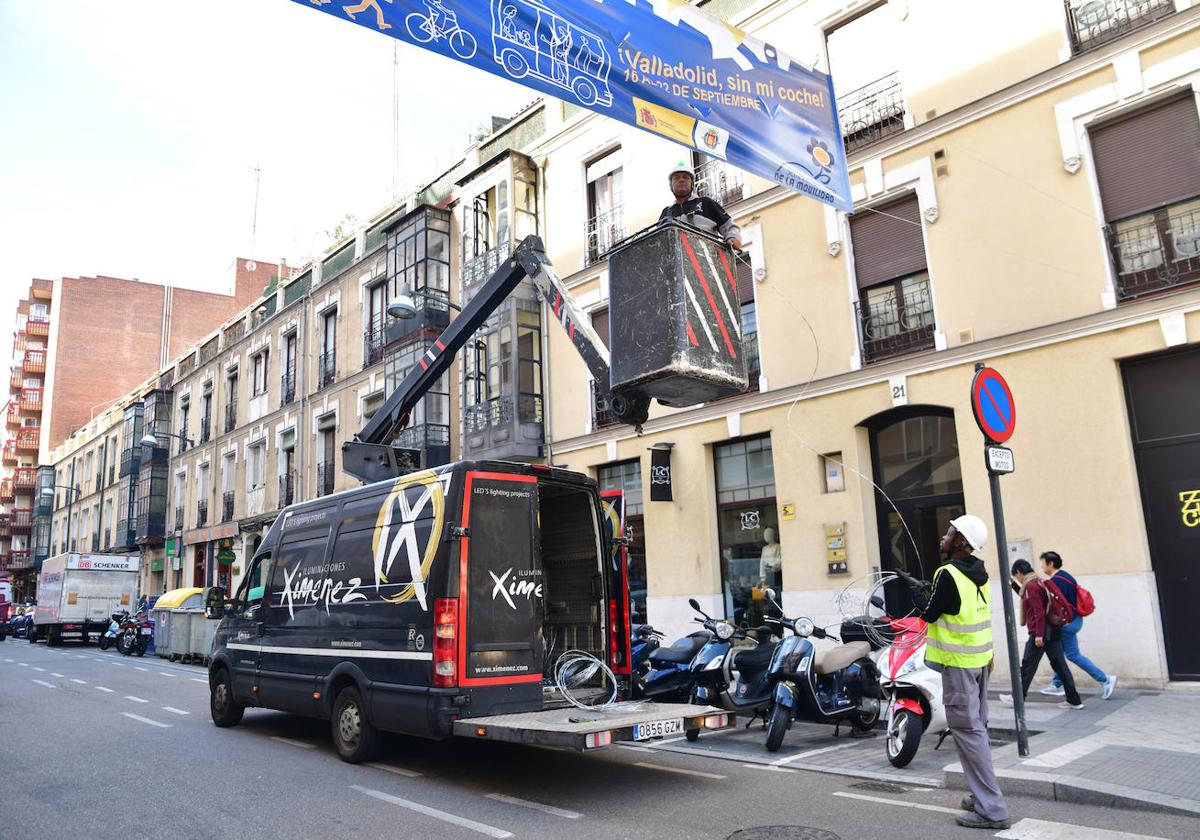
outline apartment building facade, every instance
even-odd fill
[[[563,335],[548,331],[546,449],[553,463],[592,473],[604,488],[625,488],[631,506],[634,612],[673,634],[687,627],[693,595],[709,613],[753,621],[763,608],[754,589],[776,587],[788,611],[829,625],[857,606],[870,573],[900,567],[929,576],[937,564],[937,541],[952,517],[968,510],[992,525],[988,477],[968,401],[975,364],[987,361],[1006,374],[1019,405],[1015,473],[1002,479],[1011,556],[985,548],[997,627],[1003,626],[998,588],[1012,559],[1057,550],[1103,605],[1083,635],[1090,656],[1137,685],[1200,677],[1186,616],[1200,591],[1188,567],[1200,545],[1200,126],[1200,12],[1187,2],[1013,3],[974,40],[983,3],[817,1],[706,4],[763,39],[831,67],[849,161],[856,212],[842,214],[712,160],[698,160],[699,190],[720,198],[741,225],[750,263],[737,278],[741,320],[752,377],[749,393],[685,410],[654,409],[642,435],[610,423],[601,400],[589,399],[586,370]],[[654,221],[670,198],[665,181],[679,150],[603,120],[568,109],[529,152],[545,174],[544,228],[550,257],[597,325],[607,324],[607,246]],[[654,449],[668,453],[673,501],[649,501]]]

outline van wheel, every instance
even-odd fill
[[[338,693],[334,706],[331,724],[333,740],[341,758],[350,763],[360,763],[367,760],[373,756],[378,746],[379,738],[378,732],[369,720],[358,687],[348,686]]]
[[[235,699],[228,670],[222,668],[218,672],[210,687],[210,711],[212,719],[215,725],[223,728],[234,726],[241,722],[244,712],[244,706]]]

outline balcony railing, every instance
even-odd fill
[[[0,539],[11,537],[11,523],[9,514],[0,514]]]
[[[280,403],[282,407],[291,404],[295,399],[296,384],[295,367],[289,367],[281,377],[281,392]]]
[[[845,148],[848,154],[904,130],[904,103],[898,73],[892,73],[845,95],[839,105],[839,115]]]
[[[48,315],[30,315],[27,320],[26,331],[29,336],[34,336],[45,337],[49,335],[49,328],[50,320]]]
[[[10,520],[10,526],[13,534],[26,534],[30,532],[32,528],[33,518],[33,512],[31,508],[15,508],[11,511]]]
[[[0,479],[0,502],[10,502],[14,501],[15,497],[13,482],[11,478]]]
[[[380,322],[371,325],[364,333],[363,367],[367,368],[378,363],[383,359],[386,342],[386,329],[384,323]]]
[[[23,386],[24,377],[22,368],[19,364],[11,367],[10,372],[10,392],[18,394]]]
[[[334,488],[335,467],[333,461],[327,461],[317,464],[317,484],[316,491],[318,496],[323,496],[331,494]]]
[[[222,497],[222,522],[228,522],[233,520],[234,516],[235,491],[225,491]]]
[[[1118,301],[1128,301],[1200,281],[1200,200],[1192,200],[1155,211],[1105,228],[1105,235],[1117,277],[1116,282]]]
[[[279,477],[278,508],[281,509],[294,503],[294,487],[295,479],[294,474],[289,472]]]
[[[19,404],[16,402],[10,402],[6,414],[6,426],[16,428],[21,425],[21,413]]]
[[[34,375],[44,373],[46,369],[46,351],[39,349],[31,349],[25,351],[23,359],[22,367],[24,374]]]
[[[237,400],[232,400],[225,406],[225,413],[224,432],[231,432],[237,427]]]
[[[13,550],[9,556],[9,569],[19,569],[28,567],[30,564],[30,555],[28,550]]]
[[[32,493],[36,486],[37,480],[37,469],[33,467],[20,467],[15,470],[13,478],[13,489],[15,493],[22,494],[28,494]]]
[[[37,451],[39,447],[40,433],[40,428],[35,426],[27,426],[20,429],[16,437],[16,447],[18,451]]]
[[[321,354],[318,358],[318,381],[321,388],[333,383],[336,377],[336,351],[329,351]]]
[[[745,195],[745,183],[742,171],[720,160],[710,159],[700,164],[695,173],[696,181],[696,195],[709,197],[723,205],[730,205],[742,200]]]
[[[13,350],[14,354],[24,353],[28,346],[28,334],[23,330],[18,330],[13,333]]]
[[[18,462],[17,455],[17,442],[15,438],[11,438],[5,441],[0,459],[4,465],[14,465]]]
[[[206,500],[197,501],[197,508],[196,527],[206,527],[208,520],[208,505]]]
[[[174,511],[173,532],[182,532],[184,525],[184,510],[183,506],[177,506]]]
[[[601,259],[619,242],[625,237],[625,229],[622,204],[618,203],[611,210],[588,219],[585,226],[586,263],[591,264]]]
[[[592,423],[594,430],[614,425],[618,422],[612,415],[610,402],[611,396],[605,388],[593,380],[591,384],[592,408]]]
[[[207,416],[201,417],[200,426],[200,430],[199,443],[202,444],[211,440],[211,417]]]
[[[1124,35],[1176,12],[1175,0],[1064,0],[1065,9],[1073,54],[1077,54],[1117,39]]]
[[[864,299],[854,305],[861,332],[862,360],[864,364],[928,349],[934,346],[934,318],[928,281],[924,280],[909,287],[898,298],[895,292]]]
[[[182,454],[188,450],[189,446],[188,424],[184,421],[179,431],[179,436],[176,440],[177,446],[177,454]]]
[[[463,285],[468,288],[483,282],[495,272],[511,252],[511,248],[507,245],[495,247],[476,256],[464,260],[460,273]]]
[[[40,388],[23,388],[21,392],[20,405],[22,411],[28,413],[35,413],[42,411],[43,395],[43,390]]]

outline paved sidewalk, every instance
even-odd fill
[[[1058,699],[1038,694],[1036,686],[1030,693],[1026,716],[1029,729],[1041,732],[1030,739],[1030,756],[1020,757],[1015,742],[992,749],[1002,788],[1010,793],[1042,796],[1060,800],[1156,810],[1200,816],[1200,693],[1185,691],[1160,691],[1118,690],[1110,701],[1102,701],[1098,696],[1084,694],[1085,708],[1078,711],[1057,709]],[[1001,705],[993,690],[990,725],[994,730],[1014,727],[1012,708]],[[950,787],[965,788],[960,765],[954,762],[943,769],[945,782]]]

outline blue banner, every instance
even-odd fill
[[[293,0],[460,61],[700,151],[848,212],[852,209],[845,157],[830,77],[798,65],[782,51],[712,17],[681,0]]]

